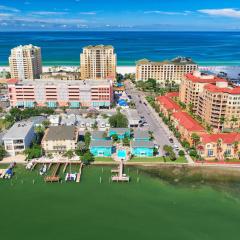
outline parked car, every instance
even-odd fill
[[[169,137],[169,141],[170,143],[174,143],[174,142],[173,138]]]

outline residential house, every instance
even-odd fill
[[[150,141],[131,141],[130,145],[131,149],[131,154],[137,157],[153,157],[154,153],[154,143]]]
[[[96,157],[111,157],[113,153],[113,145],[112,140],[92,140],[90,144],[90,152]]]
[[[109,136],[112,137],[113,135],[117,135],[118,137],[118,139],[124,139],[126,137],[130,137],[130,129],[128,128],[110,128],[109,131]]]
[[[35,139],[34,124],[33,122],[26,121],[22,121],[14,124],[6,133],[3,137],[2,139],[4,143],[5,150],[6,150],[8,155],[10,156],[14,156],[21,153],[30,146],[33,140]]]
[[[144,130],[143,130],[138,129],[134,130],[134,135],[133,133],[134,139],[134,141],[150,141],[150,136],[149,132]]]
[[[78,139],[78,133],[77,129],[73,126],[50,126],[46,131],[44,136],[42,140],[42,146],[44,150],[46,153],[50,152],[59,153],[63,153],[69,150],[75,150],[76,148],[77,143]]]

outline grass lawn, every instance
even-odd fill
[[[146,158],[142,157],[144,158],[139,157],[135,157],[133,158],[128,162],[164,162],[164,158],[162,157],[152,157]],[[186,159],[184,158],[186,157],[178,157],[176,161],[172,161],[168,158],[165,158],[166,163],[167,162],[178,163],[187,163]]]
[[[114,160],[110,157],[95,157],[94,160],[94,162],[114,162]]]

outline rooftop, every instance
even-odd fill
[[[100,49],[98,48],[107,49],[114,49],[112,45],[90,45],[83,48],[84,49]]]
[[[134,148],[139,148],[137,147],[142,148],[154,148],[154,143],[150,141],[131,141],[131,146]]]
[[[77,135],[77,132],[75,127],[73,126],[50,126],[48,130],[46,132],[43,140],[48,141],[52,141],[69,140],[75,140]]]
[[[104,136],[105,132],[103,131],[95,131],[91,132],[92,139],[99,139],[104,138]]]
[[[135,130],[134,131],[134,138],[137,139],[149,139],[150,135],[148,131],[137,129]]]
[[[181,110],[180,106],[169,97],[167,96],[160,96],[156,98],[157,101],[167,109],[170,110],[174,110],[176,111]]]
[[[92,140],[90,144],[90,147],[112,147],[112,140]]]
[[[157,61],[152,61],[145,58],[146,59],[142,59],[136,62],[137,65],[144,65],[148,64],[155,65],[163,65],[167,64],[180,65],[192,64],[196,64],[191,58],[181,57],[177,57],[171,60]]]
[[[38,85],[51,86],[62,85],[64,84],[70,86],[74,86],[89,87],[87,86],[94,87],[100,87],[101,85],[108,86],[112,83],[111,82],[110,80],[51,80],[45,81],[41,79],[27,80],[23,80],[11,79],[6,83],[11,84],[15,84],[18,86],[34,86]]]
[[[204,86],[205,89],[211,92],[218,93],[226,93],[236,95],[240,94],[240,87],[231,88],[229,87],[219,87],[215,85],[211,84],[206,84],[208,85]]]
[[[190,131],[204,131],[204,128],[195,120],[187,113],[186,112],[178,111],[180,112],[176,112],[172,115],[177,121],[178,119],[179,125],[181,125],[186,129]]]
[[[19,122],[16,122],[7,132],[3,137],[3,140],[12,139],[24,139],[31,129],[33,128],[34,124],[33,122],[27,121],[23,121]]]
[[[113,131],[117,133],[118,134],[123,134],[130,131],[130,129],[128,128],[111,128],[110,127],[109,132]]]
[[[222,140],[224,143],[229,144],[233,144],[235,142],[239,142],[240,140],[240,133],[235,133],[236,132],[232,133],[227,133],[211,134],[205,134],[201,135],[201,139],[203,143],[215,143],[219,140]]]
[[[212,75],[207,74],[197,71],[193,73],[189,73],[185,75],[187,80],[189,80],[193,82],[200,83],[209,83],[224,82],[228,82],[225,79],[217,77],[218,76]]]

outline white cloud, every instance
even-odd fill
[[[85,15],[96,15],[98,13],[91,11],[89,12],[81,12],[78,14]]]
[[[171,15],[187,15],[193,12],[189,11],[177,12],[167,11],[153,10],[151,11],[145,11],[144,14],[156,14]]]
[[[31,12],[32,15],[42,15],[40,16],[51,15],[49,16],[54,15],[61,15],[68,14],[66,12],[62,12],[50,11],[34,11],[36,12]]]
[[[12,12],[20,12],[20,10],[15,8],[3,5],[0,5],[0,10]]]
[[[198,10],[198,12],[206,14],[213,16],[221,16],[225,17],[240,18],[240,10],[239,10],[232,8],[226,8],[222,9],[206,9]]]
[[[11,17],[13,15],[9,13],[0,13],[0,18],[4,18]]]

